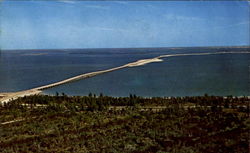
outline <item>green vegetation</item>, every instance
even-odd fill
[[[244,153],[248,153],[249,145],[249,130],[250,126],[249,113],[249,105],[250,99],[246,97],[237,98],[231,97],[226,98],[206,95],[199,97],[144,98],[133,95],[122,98],[108,97],[101,94],[98,96],[91,94],[84,97],[69,97],[65,94],[61,95],[57,94],[56,96],[38,95],[20,98],[9,103],[0,106],[0,152],[135,152],[156,152],[161,153],[165,152],[186,153],[228,153],[232,152]]]

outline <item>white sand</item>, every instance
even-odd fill
[[[127,64],[128,67],[142,66],[143,65],[154,62],[161,62],[164,60],[157,58],[153,58],[151,59],[147,59],[139,60],[135,62]]]
[[[7,103],[20,97],[28,96],[33,95],[34,95],[38,94],[42,92],[41,90],[37,90],[31,89],[32,90],[27,90],[18,92],[6,93],[4,93],[4,97],[0,98],[0,103]]]

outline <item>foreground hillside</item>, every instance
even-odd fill
[[[249,145],[249,133],[250,128],[249,111],[249,105],[250,99],[245,97],[239,98],[227,97],[227,98],[211,96],[175,98],[142,98],[132,95],[126,98],[117,98],[111,97],[90,95],[85,97],[70,97],[64,95],[50,96],[38,95],[21,98],[0,106],[0,152],[160,152],[173,152],[184,153],[201,152],[208,153],[229,152],[248,153]]]

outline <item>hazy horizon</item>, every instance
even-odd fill
[[[4,51],[11,50],[81,50],[94,49],[98,49],[96,50],[101,49],[151,49],[149,48],[155,49],[159,49],[163,48],[162,49],[166,48],[167,49],[184,48],[250,48],[250,45],[243,45],[241,46],[186,46],[172,47],[174,46],[170,47],[134,47],[130,48],[132,47],[116,48],[54,48],[38,49],[40,48],[36,49],[0,49],[0,50]]]

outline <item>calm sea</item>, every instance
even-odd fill
[[[49,89],[44,91],[45,94],[65,93],[71,95],[88,95],[90,92],[99,95],[100,93],[111,96],[127,96],[130,94],[149,97],[154,96],[190,96],[203,95],[206,93],[210,95],[222,95],[220,96],[232,95],[239,96],[243,95],[250,96],[249,83],[249,76],[250,54],[222,54],[220,55],[194,56],[187,56],[163,58],[164,61],[159,63],[151,63],[143,66],[127,68],[112,72],[103,74],[90,78],[70,83]],[[210,48],[177,48],[173,49],[167,48],[146,48],[142,49],[86,49],[64,50],[12,50],[0,52],[0,92],[20,91],[52,83],[84,73],[107,69],[118,66],[141,59],[154,57],[165,54],[205,52],[228,51],[249,51],[249,49]]]

